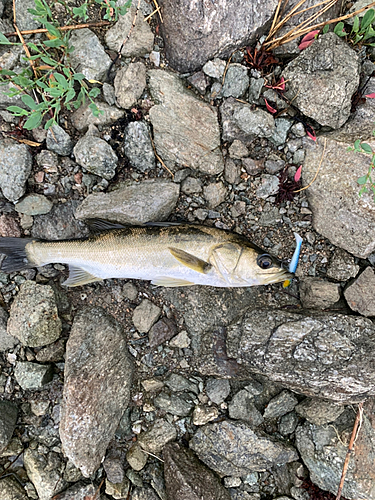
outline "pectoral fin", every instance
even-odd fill
[[[159,277],[154,279],[151,283],[152,284],[158,286],[171,287],[190,286],[195,284],[195,283],[180,279],[173,278],[169,277]]]
[[[169,250],[171,253],[179,262],[195,271],[199,272],[204,274],[207,273],[212,266],[207,262],[184,251],[176,248],[169,247]]]
[[[70,265],[69,268],[69,276],[67,280],[62,284],[69,287],[81,286],[87,284],[97,281],[102,281],[101,279],[95,276],[80,268],[75,267]]]

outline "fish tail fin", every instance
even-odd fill
[[[4,237],[0,239],[0,254],[5,254],[6,258],[2,261],[0,269],[8,273],[18,271],[29,268],[35,267],[37,265],[30,261],[27,255],[26,249],[26,245],[35,240],[27,238]]]

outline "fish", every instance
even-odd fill
[[[79,239],[50,241],[27,238],[0,238],[0,253],[7,255],[1,265],[1,270],[9,272],[56,263],[69,265],[69,278],[62,284],[68,287],[75,287],[110,278],[122,278],[148,280],[154,285],[168,287],[199,285],[206,285],[216,287],[247,287],[282,282],[293,277],[280,260],[265,251],[241,235],[202,225],[166,223],[153,223],[142,226],[126,226],[105,221],[87,221],[93,232],[87,238]]]

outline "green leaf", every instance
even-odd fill
[[[329,24],[326,24],[323,28],[322,33],[325,34],[329,31]],[[121,12],[121,7],[120,9],[120,14]]]
[[[42,61],[46,64],[54,67],[58,65],[57,61],[54,61],[54,60],[50,58],[45,56],[41,56]]]
[[[59,73],[55,72],[54,71],[53,75],[60,86],[64,88],[62,89],[68,89],[68,82],[64,76]]]
[[[95,117],[99,116],[100,112],[97,106],[95,105],[97,104],[91,103],[89,106],[90,110],[91,108],[92,113]]]
[[[36,103],[32,97],[28,95],[22,95],[21,98],[24,104],[32,110],[34,110],[37,104]]]
[[[359,17],[357,16],[355,16],[353,25],[351,33],[357,33],[359,30],[359,25],[360,25],[359,21]]]
[[[360,185],[362,185],[366,184],[367,180],[367,175],[365,175],[357,179],[357,183]]]
[[[361,143],[361,147],[364,152],[368,153],[372,153],[372,149],[370,145],[366,143]]]
[[[364,15],[362,19],[361,26],[361,31],[364,31],[373,21],[375,16],[375,12],[374,9],[369,9]]]
[[[36,113],[32,113],[30,117],[26,122],[24,125],[24,128],[28,130],[31,130],[38,127],[41,123],[42,119],[42,116],[40,112],[34,112]]]
[[[72,76],[72,74],[69,68],[68,67],[64,67],[62,68],[63,72],[68,79],[69,80],[71,80]]]
[[[367,193],[368,192],[368,188],[367,190],[366,186],[364,186],[360,189],[359,194],[360,198],[361,197],[363,193]]]
[[[79,81],[83,80],[85,77],[85,75],[81,73],[76,73],[73,75],[73,79]]]
[[[74,89],[72,88],[70,89],[69,89],[66,95],[65,100],[65,104],[69,102],[70,101],[75,98],[76,93]]]
[[[361,151],[360,146],[360,141],[361,143],[360,139],[357,139],[354,144],[354,149],[359,152]]]
[[[48,89],[48,87],[43,81],[39,80],[37,80],[36,83],[37,86],[45,90],[46,89]]]
[[[24,109],[17,106],[10,106],[6,109],[17,116],[24,116],[29,115],[29,112]]]
[[[47,22],[46,21],[45,26],[46,28],[51,35],[57,38],[60,38],[61,36],[60,32],[56,27],[51,24]]]
[[[95,99],[100,93],[100,89],[95,87],[91,89],[88,95],[92,98]]]
[[[74,7],[73,10],[74,17],[82,17],[85,21],[88,19],[87,10],[87,4],[84,4],[79,7]]]
[[[12,42],[11,42],[6,38],[4,34],[0,32],[0,44],[3,45],[13,45]]]
[[[52,97],[61,97],[63,94],[63,90],[59,88],[55,87],[51,88],[49,88],[46,92]]]
[[[58,47],[63,45],[63,43],[60,39],[56,38],[55,39],[43,41],[43,44],[48,47],[54,47],[52,48]]]

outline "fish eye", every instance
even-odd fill
[[[267,254],[263,254],[259,256],[258,255],[257,262],[258,266],[262,269],[268,269],[272,267],[273,266],[273,262],[271,256]]]

